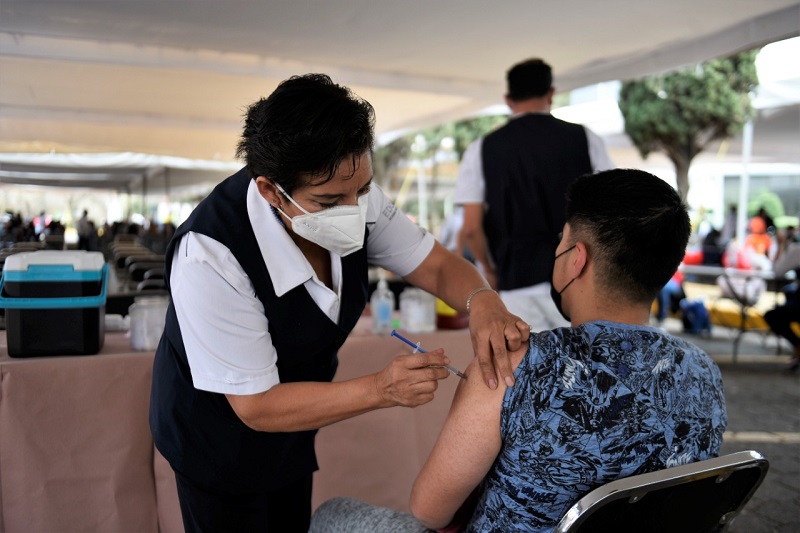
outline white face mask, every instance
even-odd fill
[[[276,182],[276,187],[299,209],[306,214],[290,217],[280,209],[275,209],[291,220],[292,228],[296,234],[342,257],[362,249],[365,233],[366,215],[368,204],[368,195],[364,194],[358,197],[358,205],[352,206],[337,206],[324,209],[314,213],[310,213],[293,200]]]

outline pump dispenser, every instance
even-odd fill
[[[395,299],[394,295],[390,289],[384,273],[380,270],[378,284],[370,299],[370,304],[372,319],[372,332],[375,334],[389,334],[392,330],[392,316],[395,305]]]

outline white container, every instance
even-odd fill
[[[169,298],[165,296],[148,296],[144,297],[136,297],[129,309],[131,348],[139,351],[152,351],[156,349],[164,330],[166,313],[169,302]]]
[[[409,332],[416,333],[422,333],[435,331],[436,327],[436,317],[435,300],[434,296],[418,288],[409,287],[403,290],[400,296],[401,328]]]

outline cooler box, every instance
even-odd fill
[[[56,355],[89,355],[98,353],[103,345],[105,330],[105,307],[108,283],[108,268],[101,252],[76,251],[36,251],[15,254],[7,258],[0,279],[0,307],[5,308],[8,351],[11,357],[22,357]]]

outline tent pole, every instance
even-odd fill
[[[142,215],[146,217],[148,213],[147,212],[147,207],[146,203],[147,191],[148,179],[147,174],[145,171],[142,175],[142,194],[141,199],[142,205],[141,210],[142,208]]]
[[[749,164],[752,152],[753,130],[753,122],[751,118],[744,126],[742,145],[742,168],[739,195],[739,205],[737,214],[736,235],[740,248],[743,246],[746,235],[748,198],[749,196]]]

